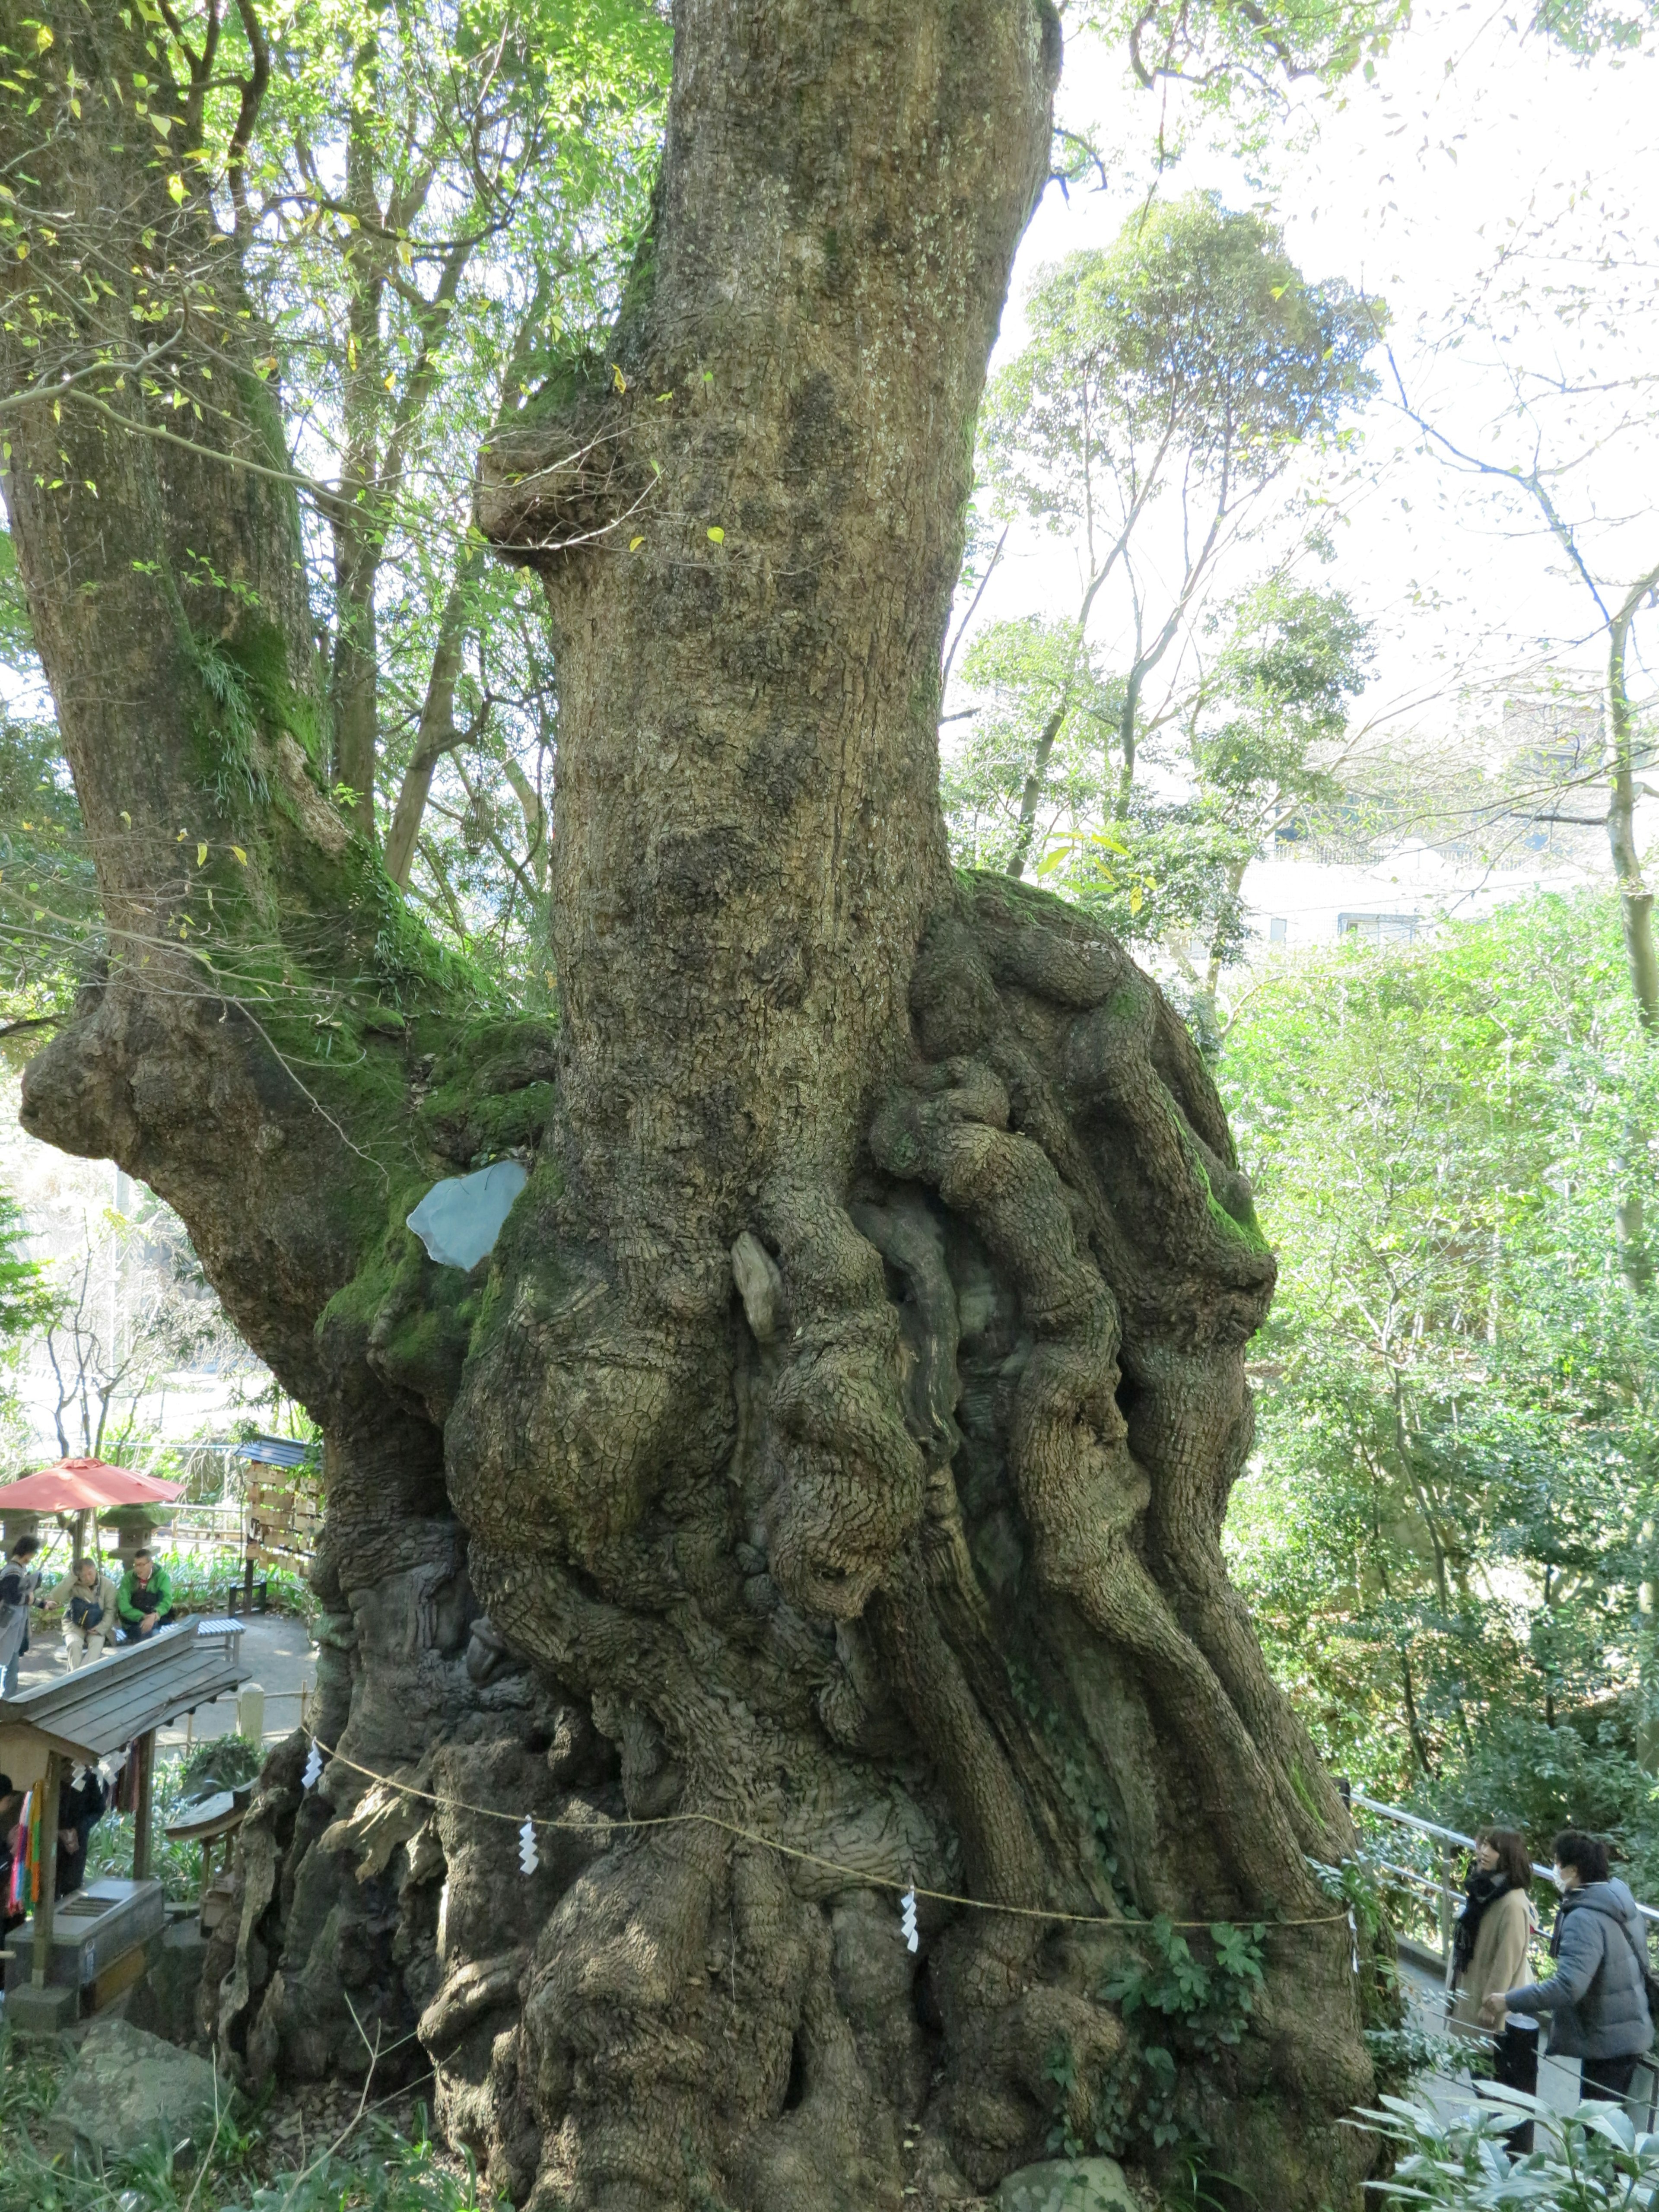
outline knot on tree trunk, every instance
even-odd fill
[[[476,497],[477,524],[501,556],[518,565],[550,568],[565,554],[617,539],[629,519],[641,514],[654,479],[651,466],[639,458],[633,433],[635,394],[615,388],[621,372],[612,370],[611,390],[552,390],[542,394],[498,433],[481,456]]]

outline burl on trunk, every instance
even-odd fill
[[[158,265],[198,272],[167,375],[209,356],[237,371],[187,449],[168,443],[166,390],[18,410],[5,494],[110,915],[107,971],[27,1078],[26,1120],[57,1144],[117,1158],[177,1206],[239,1325],[328,1433],[318,1790],[302,1790],[303,1738],[272,1759],[242,1847],[240,1901],[207,1990],[221,2044],[249,2072],[434,2064],[445,2124],[538,2210],[856,2212],[971,2197],[1061,2136],[1149,2142],[1148,2098],[1256,2192],[1312,2208],[1352,2186],[1364,2140],[1335,2122],[1370,2083],[1347,1922],[1308,1870],[1352,1848],[1343,1806],[1267,1670],[1218,1551],[1222,1514],[1252,1431],[1243,1357],[1274,1273],[1206,1071],[1156,988],[1083,915],[1006,878],[951,878],[937,805],[939,665],[969,483],[974,417],[1015,245],[1045,173],[1059,31],[1036,0],[679,0],[668,135],[653,222],[609,353],[525,410],[484,459],[480,518],[500,551],[544,577],[561,684],[553,925],[557,1030],[480,1011],[327,802],[283,447],[233,312],[234,264],[210,221],[68,103],[135,65],[135,36],[112,11],[51,9],[41,125],[3,118],[65,252],[99,220],[167,243],[110,252],[109,343]],[[1173,2087],[1146,2065],[1119,2000],[1152,1916],[1262,1923],[1266,1987],[1236,2042],[1193,2022]],[[403,1218],[434,1176],[516,1151],[532,1171],[490,1260],[467,1277],[427,1260]],[[40,374],[12,318],[5,366],[13,393]],[[896,1892],[921,1890],[919,1952],[901,1939]],[[326,1060],[308,1047],[322,1008],[349,1048]],[[518,1865],[524,1817],[541,1820],[534,1873]]]

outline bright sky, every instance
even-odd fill
[[[1659,562],[1659,353],[1652,336],[1659,299],[1659,243],[1649,204],[1659,130],[1659,58],[1577,62],[1496,11],[1425,7],[1369,85],[1355,80],[1337,100],[1309,100],[1288,135],[1296,145],[1252,166],[1216,144],[1198,147],[1164,176],[1162,191],[1216,188],[1231,206],[1268,208],[1307,276],[1339,276],[1389,301],[1395,351],[1413,404],[1468,450],[1495,460],[1531,462],[1533,434],[1504,420],[1518,371],[1538,406],[1543,457],[1575,462],[1559,492],[1603,576],[1626,581]],[[1502,688],[1598,626],[1595,605],[1525,501],[1422,458],[1418,436],[1395,405],[1386,358],[1377,358],[1388,389],[1365,416],[1363,452],[1340,473],[1336,563],[1316,579],[1341,586],[1381,629],[1378,674],[1364,710],[1393,729],[1467,727],[1497,713],[1458,703],[1464,678]],[[1069,52],[1060,103],[1064,119],[1088,119],[1119,143],[1109,191],[1049,191],[1022,248],[1004,330],[1004,352],[1021,342],[1020,300],[1036,265],[1085,246],[1104,246],[1150,189],[1157,97],[1135,88],[1115,55],[1083,43]],[[1074,605],[1075,561],[1053,541],[1019,524],[981,608],[981,618]],[[1544,390],[1547,378],[1605,387],[1577,398]],[[1570,656],[1589,673],[1604,664],[1594,641]],[[1659,617],[1649,617],[1647,644],[1659,659]]]

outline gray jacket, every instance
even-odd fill
[[[1509,1991],[1505,2004],[1512,2013],[1552,2014],[1547,2049],[1552,2054],[1605,2059],[1645,2052],[1654,2045],[1655,2029],[1648,2012],[1642,1964],[1647,1959],[1645,1929],[1632,1893],[1621,1880],[1585,1884],[1565,1895],[1550,1946],[1558,1964],[1550,1980]]]
[[[39,1580],[39,1573],[15,1559],[6,1559],[0,1565],[0,1667],[8,1664],[26,1645],[30,1621],[30,1607]]]

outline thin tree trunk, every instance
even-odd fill
[[[386,876],[401,890],[406,887],[434,774],[444,753],[464,740],[454,722],[454,700],[466,629],[467,595],[480,570],[482,556],[471,550],[463,556],[445,602],[412,753],[403,778],[384,848]]]
[[[1023,787],[1021,806],[1014,845],[1006,872],[1015,878],[1023,877],[1033,841],[1036,817],[1045,784],[1048,763],[1055,740],[1068,711],[1069,701],[1063,696],[1038,734],[1031,767]]]
[[[1613,753],[1613,775],[1607,821],[1612,860],[1620,890],[1622,921],[1633,990],[1643,1025],[1650,1033],[1659,1030],[1659,959],[1656,959],[1652,926],[1653,895],[1645,884],[1635,837],[1635,787],[1633,726],[1627,688],[1626,665],[1630,630],[1638,610],[1659,581],[1658,568],[1634,585],[1610,620],[1608,629],[1608,711]]]

